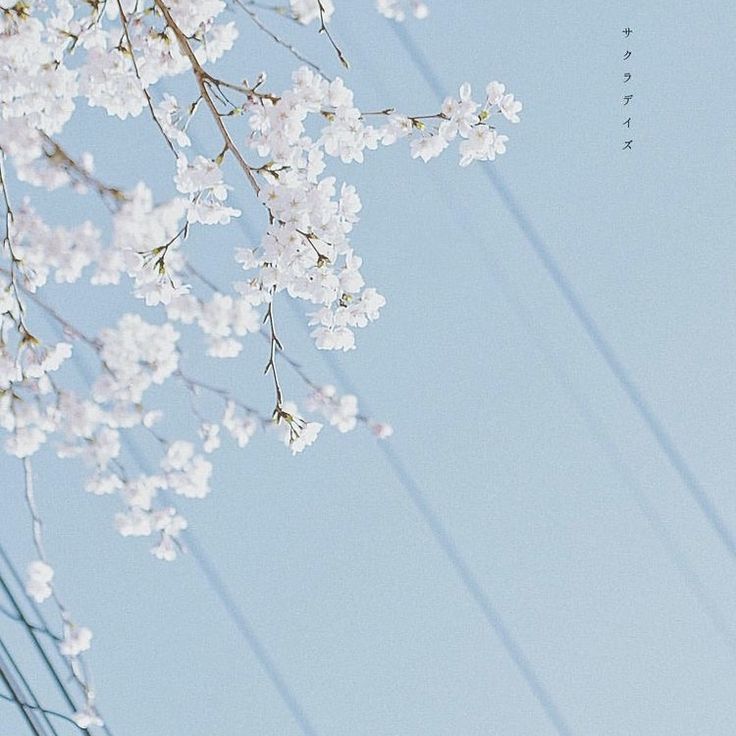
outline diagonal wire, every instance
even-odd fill
[[[4,651],[0,653],[0,680],[3,682],[11,696],[12,701],[17,705],[32,733],[38,736],[43,736],[47,733],[40,722],[37,718],[37,714],[34,709],[24,703],[21,687],[16,681],[12,673],[6,666],[3,657],[3,652],[8,659],[9,665],[19,672],[20,671],[2,641],[0,639],[0,648]]]
[[[388,442],[378,441],[377,445],[407,495],[424,520],[436,542],[444,553],[468,593],[478,606],[483,616],[494,631],[552,724],[560,736],[571,736],[571,731],[554,700],[540,679],[530,661],[476,578],[450,534],[432,508],[427,499],[400,456]],[[362,406],[370,413],[362,398],[330,351],[319,351],[327,366],[343,389],[355,395]],[[256,242],[257,236],[247,219],[240,217],[237,221],[240,228],[251,241]],[[300,322],[304,324],[303,315],[293,299],[287,301]]]
[[[523,650],[479,583],[449,532],[444,526],[398,453],[386,442],[377,445],[411,501],[424,520],[430,531],[464,586],[499,639],[557,732],[561,736],[572,736],[572,732],[552,697],[538,676]],[[315,736],[315,731],[298,702],[279,673],[264,646],[260,642],[196,539],[189,531],[187,535],[195,560],[240,632],[251,648],[302,730],[308,736]],[[348,388],[349,381],[332,355],[321,351],[328,366],[344,388]],[[246,235],[253,240],[256,236],[242,216],[237,222]],[[141,465],[141,456],[128,440],[128,447]],[[298,312],[298,307],[289,300],[290,306]],[[196,138],[190,133],[190,137],[196,145]]]
[[[73,725],[78,729],[78,727],[73,719],[68,716],[56,711],[38,706],[32,705],[22,701],[22,707],[44,714],[44,716],[52,716],[56,718],[64,720]],[[0,693],[0,699],[14,704],[18,704],[18,701],[14,697]]]
[[[730,555],[736,560],[736,540],[709,496],[703,488],[696,475],[612,346],[608,341],[540,235],[502,177],[492,165],[484,165],[482,171],[515,221],[530,246],[582,327],[595,348],[621,387],[707,521]],[[443,88],[428,59],[401,25],[394,23],[392,27],[400,42],[428,85],[441,101],[444,97]]]
[[[202,545],[191,531],[184,530],[187,546],[208,583],[248,645],[305,736],[317,736],[317,732],[305,712],[298,699],[280,672],[274,660],[256,633]]]
[[[686,555],[670,532],[664,520],[649,500],[644,490],[628,467],[616,442],[606,429],[603,422],[587,400],[576,390],[574,383],[565,367],[558,358],[545,330],[532,316],[516,293],[508,277],[489,247],[485,262],[491,280],[515,313],[520,324],[533,340],[539,354],[556,382],[565,393],[588,429],[593,440],[599,445],[610,467],[628,491],[683,582],[726,645],[732,655],[736,660],[736,639],[731,626],[717,604],[712,599],[701,577],[689,562]],[[481,242],[487,238],[487,234],[476,230],[471,224],[474,218],[464,201],[444,186],[441,193],[460,228],[467,234],[471,243]]]
[[[501,178],[492,169],[485,167],[485,172],[534,249],[598,350],[637,408],[704,513],[734,555],[736,548],[728,531],[684,459],[635,385],[557,265]],[[380,443],[379,447],[411,499],[426,521],[433,535],[470,593],[499,637],[560,734],[570,734],[570,730],[522,651],[472,573],[449,533],[445,529],[400,457],[389,443]],[[299,724],[306,735],[315,733],[283,681],[217,572],[192,534],[187,532],[190,548],[198,564],[241,633],[248,642],[297,721],[305,720]],[[331,354],[323,354],[329,367],[346,389],[350,381]],[[395,25],[397,34],[411,42],[403,29]],[[430,78],[437,81],[430,69]],[[414,47],[414,51],[421,57],[421,53]],[[438,94],[443,94],[438,83]]]
[[[552,696],[536,672],[534,667],[484,590],[449,532],[443,524],[404,462],[391,443],[379,440],[376,444],[411,501],[426,523],[432,535],[468,592],[497,636],[551,723],[560,736],[569,736],[573,733]],[[360,395],[332,353],[324,351],[323,356],[327,365],[344,390],[356,395],[360,404],[370,413]]]
[[[540,355],[548,367],[557,383],[566,394],[595,441],[601,448],[611,469],[618,475],[624,486],[629,492],[644,518],[684,583],[728,648],[732,656],[736,659],[736,640],[731,625],[711,597],[701,577],[689,562],[686,555],[670,532],[666,523],[649,500],[644,490],[628,467],[617,445],[590,404],[576,389],[564,365],[559,361],[544,329],[532,317],[519,297],[515,294],[513,286],[489,247],[486,262],[491,278],[516,315],[520,323],[533,340]],[[476,232],[471,226],[474,218],[463,200],[455,196],[453,192],[443,187],[442,195],[457,221],[459,227],[467,233],[472,243],[484,240],[488,234]]]
[[[37,631],[30,623],[26,617],[17,599],[4,577],[0,574],[0,586],[6,594],[20,621],[23,625],[50,673],[64,699],[73,712],[77,712],[77,707],[67,687],[61,678],[40,639]],[[19,588],[23,591],[23,582],[12,560],[2,544],[0,542],[0,557],[6,565]],[[51,631],[43,614],[38,606],[26,596],[35,614],[40,621],[45,632]],[[105,725],[102,727],[107,736],[114,736],[106,722],[103,718]],[[64,659],[71,676],[72,674],[71,665]],[[86,728],[82,732],[91,736]]]
[[[4,641],[0,637],[0,649],[13,668],[16,672],[21,686],[23,687],[30,698],[31,703],[24,703],[24,707],[35,711],[45,721],[53,736],[58,736],[58,732],[51,721],[48,715],[43,708],[28,680],[12,655]]]

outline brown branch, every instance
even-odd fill
[[[245,160],[232,139],[212,98],[208,85],[212,83],[216,85],[221,80],[216,80],[202,67],[190,45],[188,38],[179,27],[173,18],[169,9],[162,0],[154,0],[156,6],[162,14],[167,24],[176,36],[182,51],[189,60],[202,98],[209,109],[223,139],[225,146],[234,156],[256,194],[260,193],[260,188],[251,167]],[[241,87],[238,91],[250,93],[249,88]],[[226,85],[238,89],[237,85]]]

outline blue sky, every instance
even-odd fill
[[[723,735],[735,732],[736,567],[547,273],[479,165],[460,170],[452,152],[426,166],[396,145],[343,172],[360,190],[365,208],[354,238],[366,275],[389,299],[381,321],[360,333],[358,351],[334,358],[373,414],[395,425],[391,442],[573,734]],[[733,234],[736,157],[733,126],[736,83],[731,39],[736,10],[731,3],[492,3],[434,0],[430,19],[403,27],[449,93],[465,80],[479,88],[499,78],[525,103],[521,123],[511,129],[508,153],[493,164],[685,457],[728,526],[736,531],[734,432],[736,425]],[[186,508],[191,526],[319,736],[546,736],[557,731],[374,440],[363,431],[344,436],[325,431],[318,444],[296,459],[265,438],[242,451],[222,450],[211,497]],[[128,736],[297,736],[304,733],[189,556],[166,566],[112,530],[113,503],[83,493],[79,468],[47,459],[38,462],[38,495],[63,596],[95,634],[91,659],[101,708],[114,732]],[[364,109],[391,106],[422,114],[436,109],[436,97],[392,27],[364,1],[339,4],[332,28],[353,66],[347,77]],[[62,138],[71,151],[92,150],[100,177],[129,184],[146,176],[163,196],[171,191],[169,157],[144,116],[122,125],[84,108]],[[0,459],[2,540],[20,564],[32,556],[17,463]],[[242,20],[243,36],[222,68],[233,76],[250,76],[265,66],[278,90],[294,64]],[[139,307],[125,293],[78,289],[51,292],[58,307],[93,330],[118,309]],[[247,399],[268,396],[260,341],[254,341],[235,372],[193,351],[187,365],[237,387]],[[202,270],[222,281],[228,276],[231,246],[247,244],[247,235],[237,229],[193,237],[188,247]],[[318,380],[335,382],[328,361],[311,349],[301,319],[290,313],[281,329],[288,348]],[[633,151],[621,151],[625,26],[630,26]],[[334,74],[341,73],[323,38],[285,23],[282,29]],[[34,194],[53,223],[74,223],[82,214],[63,194]],[[12,710],[0,703],[0,736],[23,732]],[[29,668],[38,667],[10,625],[0,629]],[[256,231],[260,216],[245,187],[235,194]],[[55,703],[50,686],[38,673],[38,686]],[[89,198],[90,216],[105,221]]]

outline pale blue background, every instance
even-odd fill
[[[354,239],[368,277],[389,299],[381,321],[359,334],[359,350],[338,359],[374,414],[396,426],[392,446],[413,475],[574,733],[601,736],[725,736],[736,732],[736,562],[727,555],[478,166],[460,170],[454,151],[425,166],[399,145],[344,171],[359,188],[365,206]],[[728,524],[736,530],[734,252],[736,68],[733,52],[736,8],[728,2],[504,3],[434,0],[430,20],[404,26],[449,93],[466,79],[479,88],[499,78],[525,103],[521,125],[512,126],[508,154],[494,164],[669,431]],[[223,449],[209,500],[185,506],[190,524],[320,736],[545,736],[556,731],[370,436],[325,431],[318,445],[297,459],[262,437],[245,450]],[[150,557],[145,543],[121,539],[111,527],[114,502],[85,495],[76,465],[38,462],[38,494],[60,587],[81,621],[96,631],[91,657],[102,710],[116,736],[297,736],[301,729],[189,557],[167,566]],[[331,27],[353,65],[348,77],[364,110],[392,106],[420,114],[435,110],[438,102],[395,33],[366,0],[342,1]],[[97,110],[84,109],[62,139],[71,151],[93,150],[101,177],[129,185],[143,175],[168,194],[172,162],[146,116],[121,125]],[[254,337],[239,364],[222,365],[195,352],[188,360],[189,372],[205,371],[267,407],[263,344]],[[280,90],[294,62],[242,18],[243,35],[222,73],[252,77],[265,66]],[[1,538],[21,564],[32,556],[17,464],[2,458]],[[119,293],[81,288],[53,291],[55,303],[90,329],[132,302]],[[197,232],[186,247],[203,271],[224,280],[232,247],[249,241],[238,229]],[[335,380],[292,312],[282,318],[284,343],[318,379]],[[53,223],[76,223],[87,208],[103,224],[104,212],[93,200],[35,193]],[[631,26],[634,151],[622,152],[623,34]],[[340,71],[324,40],[309,30],[275,22],[334,75]],[[51,704],[60,706],[27,648],[4,621],[1,628]],[[25,733],[11,707],[0,702],[0,735]],[[250,218],[259,216],[244,183],[236,195]],[[298,398],[302,386],[289,375],[288,388]]]

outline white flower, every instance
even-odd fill
[[[93,396],[98,401],[123,400],[140,402],[145,391],[152,385],[162,383],[173,374],[178,366],[177,342],[180,334],[169,323],[159,326],[146,323],[139,315],[127,314],[120,319],[116,328],[107,328],[101,331],[99,339],[101,343],[100,355],[109,371],[94,385]]]
[[[85,485],[85,490],[96,495],[107,495],[117,492],[123,488],[123,481],[116,475],[108,475],[106,476],[96,476],[89,479]]]
[[[188,467],[194,454],[194,445],[190,442],[179,440],[171,444],[168,449],[165,457],[161,464],[162,469],[166,471],[182,470]]]
[[[393,427],[389,424],[378,422],[374,422],[370,425],[372,433],[379,439],[385,439],[393,435]]]
[[[177,547],[172,537],[165,534],[162,537],[160,542],[151,549],[151,553],[159,560],[170,562],[175,560],[177,556]]]
[[[487,85],[486,92],[488,104],[492,106],[498,104],[503,98],[505,91],[505,85],[496,81],[493,81]]]
[[[291,11],[294,17],[301,23],[305,25],[320,19],[320,4],[319,0],[289,0]],[[335,10],[333,0],[321,0],[322,9],[325,23],[329,21]]]
[[[182,516],[178,515],[173,507],[167,507],[152,513],[151,518],[153,528],[173,538],[178,537],[180,533],[187,528],[187,522]]]
[[[153,530],[152,521],[150,513],[141,508],[132,508],[125,512],[121,512],[115,515],[115,525],[117,530],[123,537],[134,536],[149,536]]]
[[[426,19],[429,15],[429,8],[427,4],[421,0],[412,0],[412,7],[413,13],[416,18],[421,20]]]
[[[441,124],[439,129],[440,135],[449,141],[454,139],[458,133],[463,137],[467,137],[479,119],[477,113],[479,105],[473,101],[471,86],[465,82],[459,89],[459,99],[448,97],[443,104],[442,113],[447,119]]]
[[[27,578],[25,588],[28,595],[37,603],[41,603],[47,599],[52,595],[52,591],[51,582],[54,576],[54,571],[48,564],[40,560],[35,560],[28,564],[26,571]]]
[[[323,425],[316,422],[308,422],[304,427],[299,430],[297,436],[287,443],[291,450],[293,455],[300,453],[308,446],[314,443]]]
[[[93,634],[89,628],[72,625],[65,625],[64,638],[59,646],[59,651],[63,656],[72,657],[76,657],[83,652],[90,648]]]
[[[379,13],[388,18],[398,22],[402,22],[406,19],[405,0],[376,0],[376,7]],[[426,3],[421,0],[410,0],[411,10],[415,18],[420,19],[424,19],[428,17],[429,13],[429,8]]]
[[[257,422],[248,416],[238,417],[236,413],[236,406],[234,402],[228,400],[222,420],[222,424],[241,448],[247,444],[256,432],[257,428]]]
[[[460,165],[465,167],[475,160],[494,160],[497,154],[501,154],[505,152],[505,144],[508,139],[507,136],[498,134],[493,130],[485,126],[479,126],[472,131],[468,139],[462,142],[460,146],[460,152],[461,156]]]
[[[342,433],[348,432],[354,429],[357,423],[358,409],[357,397],[349,394],[338,396],[335,387],[331,385],[327,385],[314,390],[308,399],[307,408],[313,411],[318,411],[334,426]]]
[[[19,458],[23,458],[31,456],[39,449],[46,439],[46,433],[40,428],[36,426],[24,426],[17,428],[14,434],[5,441],[5,448],[8,453]]]
[[[72,345],[65,342],[59,342],[54,347],[47,351],[45,356],[41,364],[41,368],[44,373],[53,372],[59,369],[62,363],[68,359],[72,353]]]
[[[202,498],[210,492],[209,482],[212,471],[212,465],[201,456],[195,454],[193,444],[179,439],[170,445],[165,457],[161,462],[161,467],[165,472],[165,480],[168,487],[176,493],[191,498]]]
[[[141,113],[146,105],[146,101],[140,82],[136,77],[130,55],[117,48],[106,50],[99,48],[93,48],[88,51],[87,59],[80,73],[80,93],[86,97],[90,106],[103,107],[110,114],[124,120],[129,116],[135,117]]]
[[[204,423],[200,425],[199,434],[203,441],[203,449],[205,453],[211,453],[219,447],[221,442],[219,435],[220,429],[219,425],[211,423]]]
[[[280,413],[276,419],[276,430],[284,444],[290,448],[293,455],[300,453],[308,446],[314,443],[323,425],[317,422],[308,422],[300,416],[298,407],[293,402],[284,402],[280,408]]]
[[[412,158],[421,158],[425,163],[434,158],[438,157],[448,145],[448,140],[443,136],[438,134],[436,135],[428,135],[411,142],[411,152]]]
[[[511,122],[518,123],[520,119],[518,114],[522,109],[522,103],[514,98],[514,94],[506,94],[502,99],[499,104],[502,114]]]
[[[75,712],[72,717],[75,724],[81,729],[87,729],[91,727],[101,727],[105,724],[91,705],[87,705],[83,710]]]
[[[162,101],[155,109],[156,116],[164,131],[168,138],[181,147],[187,147],[192,144],[184,129],[186,123],[183,112],[180,108],[175,97],[165,92]]]
[[[202,156],[197,156],[191,165],[182,153],[177,160],[177,173],[175,177],[175,182],[178,190],[182,193],[191,195],[187,213],[187,220],[191,223],[214,224],[226,224],[230,222],[231,217],[237,217],[241,214],[239,210],[224,205],[229,187],[224,184],[222,170],[216,163]]]

